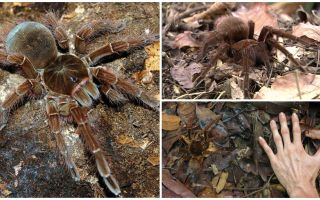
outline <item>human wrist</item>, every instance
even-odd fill
[[[318,198],[319,196],[319,195],[316,188],[314,184],[308,183],[310,184],[301,184],[300,186],[296,185],[296,186],[292,188],[287,190],[288,194],[291,198],[295,197],[296,198],[301,197]]]

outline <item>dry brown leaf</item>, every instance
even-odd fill
[[[216,195],[215,191],[213,191],[212,187],[206,187],[204,190],[199,193],[197,197],[204,198],[217,198],[217,193]]]
[[[313,39],[319,42],[320,42],[320,26],[313,25],[308,22],[306,23],[299,23],[298,25],[294,26],[293,25],[293,30],[292,34],[295,36],[299,37],[306,36],[309,38]]]
[[[244,94],[242,90],[238,84],[234,81],[232,81],[234,80],[230,81],[230,85],[231,97],[233,99],[244,99]]]
[[[311,100],[309,99],[319,98],[320,92],[320,87],[319,89],[320,81],[320,75],[308,74],[297,74],[294,72],[283,76],[278,76],[274,82],[270,87],[272,88],[262,87],[259,92],[255,94],[254,99],[258,99],[281,100],[287,100],[300,99],[298,90],[297,83],[298,82],[301,94],[301,99],[306,99]]]
[[[1,195],[0,196],[2,196],[2,195],[6,197],[10,195],[11,194],[13,193],[11,191],[7,189],[7,184],[5,183],[1,183],[0,186],[0,194],[3,194]],[[1,178],[0,180],[1,182]]]
[[[167,113],[163,112],[162,115],[162,128],[163,130],[172,131],[178,129],[180,126],[180,117],[179,117],[175,115],[168,115]]]
[[[320,139],[320,129],[318,128],[314,128],[312,129],[308,129],[305,133],[306,136],[313,139]]]
[[[271,10],[275,12],[275,13],[282,14],[287,14],[291,15],[296,13],[297,9],[300,8],[301,4],[300,2],[277,2],[270,5],[269,6],[269,10]]]
[[[216,114],[208,108],[204,107],[201,107],[197,105],[196,108],[196,114],[199,122],[200,128],[209,130],[208,129],[216,124],[220,121],[221,117],[221,116]]]
[[[137,72],[132,75],[133,78],[138,82],[140,82],[144,84],[150,84],[152,82],[153,78],[153,74],[148,70],[142,70],[144,71]]]
[[[204,156],[208,155],[206,156],[208,156],[213,153],[217,151],[218,149],[218,148],[214,143],[210,142],[208,147],[203,153]]]
[[[148,56],[148,57],[145,61],[145,69],[149,71],[159,71],[160,69],[160,42],[156,42],[152,44],[145,47],[145,50]]]
[[[181,33],[177,35],[173,43],[172,47],[174,48],[178,48],[180,49],[184,47],[198,47],[201,45],[191,36],[192,32],[190,31],[186,31],[183,33]]]
[[[126,136],[128,135],[121,134],[123,135],[119,135],[116,141],[118,142],[116,143],[123,145],[128,144],[133,142],[135,140],[131,137]]]
[[[228,172],[222,172],[220,176],[219,181],[216,187],[216,192],[219,193],[223,190],[226,184],[228,176]]]
[[[146,160],[153,165],[154,166],[155,166],[159,165],[160,161],[159,155],[154,155],[156,156],[151,156]]]
[[[153,96],[155,100],[161,101],[160,100],[160,94],[157,94]]]
[[[129,146],[133,148],[138,148],[145,149],[153,142],[150,142],[150,141],[146,139],[136,140],[132,137],[130,137],[124,134],[120,134],[122,135],[119,135],[116,141],[118,144],[125,145]]]
[[[174,180],[174,179],[170,173],[169,170],[163,169],[162,172],[162,183],[165,187],[173,192],[178,195],[185,198],[194,198],[196,197],[184,184],[177,180]]]
[[[266,26],[271,26],[275,28],[278,28],[277,18],[275,16],[271,15],[269,11],[268,6],[266,3],[254,3],[250,5],[252,6],[238,8],[237,11],[232,13],[232,15],[238,17],[242,19],[246,22],[250,20],[252,20],[255,24],[255,34],[258,35],[263,27]]]
[[[170,152],[169,151],[175,142],[179,140],[181,137],[181,131],[179,130],[175,130],[177,131],[170,131],[162,140],[162,147],[166,152]]]
[[[196,118],[196,105],[194,103],[190,102],[179,102],[178,105],[177,112],[180,117],[182,122],[186,127],[188,129],[192,128],[192,126]]]
[[[193,75],[201,72],[202,65],[197,63],[191,63],[189,66],[185,67],[184,66],[182,63],[178,63],[180,64],[176,65],[172,68],[171,69],[171,74],[174,79],[184,88],[189,89],[194,87],[193,76]]]

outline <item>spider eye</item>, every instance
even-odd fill
[[[78,82],[78,78],[76,77],[70,77],[70,80],[75,83]]]

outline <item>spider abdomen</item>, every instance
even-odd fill
[[[7,52],[11,54],[21,54],[27,57],[31,62],[35,68],[40,69],[44,68],[50,64],[50,63],[56,59],[58,51],[56,45],[55,40],[50,30],[43,25],[37,22],[27,21],[29,22],[24,22],[19,24],[12,29],[9,33],[6,39],[5,43]]]

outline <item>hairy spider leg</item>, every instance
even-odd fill
[[[216,66],[219,56],[220,57],[226,52],[230,49],[230,45],[227,43],[222,43],[222,44],[218,46],[216,50],[213,54],[209,56],[209,60],[210,66],[206,67],[201,73],[195,80],[195,84],[197,85],[203,77],[204,76],[206,75],[212,66]],[[196,85],[195,87],[197,87]]]
[[[275,48],[279,50],[284,54],[285,54],[290,61],[297,67],[298,67],[304,72],[308,71],[293,57],[293,56],[287,49],[282,46],[276,41],[274,39],[270,38],[271,39],[268,39],[267,43],[268,43]]]
[[[249,91],[250,86],[249,71],[254,65],[255,63],[250,58],[246,56],[242,56],[241,60],[240,61],[240,65],[244,67],[244,78],[243,85],[244,97],[246,98],[250,98],[250,89]]]
[[[266,41],[268,38],[272,38],[273,34],[274,35],[282,37],[287,38],[300,43],[307,46],[312,46],[319,47],[320,43],[315,41],[314,43],[309,42],[299,37],[297,37],[291,34],[279,29],[276,29],[270,26],[265,26],[261,31],[258,40],[260,42]]]
[[[15,88],[15,89],[6,96],[4,100],[0,106],[0,130],[5,126],[8,120],[8,117],[11,109],[20,102],[28,95],[41,95],[42,93],[43,88],[41,84],[37,81],[33,79],[28,79]]]
[[[126,41],[120,41],[109,43],[95,50],[88,54],[85,58],[89,64],[91,66],[97,64],[99,60],[103,58],[104,57],[129,51],[129,50],[147,45],[154,41],[153,39],[147,40],[149,39],[138,38],[137,39],[133,39]]]
[[[258,40],[260,42],[266,42],[268,45],[273,47],[279,50],[288,57],[288,58],[295,66],[300,68],[303,72],[306,72],[306,69],[302,67],[300,63],[294,58],[292,54],[288,51],[275,40],[271,37],[274,35],[278,35],[277,36],[283,37],[297,41],[305,45],[310,45],[303,40],[297,37],[285,32],[281,30],[277,30],[269,26],[265,26],[261,31]]]
[[[219,41],[223,40],[223,39],[222,35],[215,31],[213,31],[210,36],[206,37],[208,38],[204,40],[204,44],[200,47],[199,52],[197,56],[197,60],[195,61],[200,62],[205,58],[205,54],[207,53],[208,48],[212,45],[216,44]]]
[[[255,23],[251,20],[248,21],[249,32],[248,39],[254,39],[254,35]]]
[[[46,100],[46,109],[49,125],[50,128],[55,137],[57,145],[61,155],[63,156],[65,163],[72,176],[74,180],[78,181],[80,180],[80,176],[76,166],[73,160],[67,147],[63,136],[61,132],[61,128],[60,115],[58,110],[56,101],[51,97],[47,97]]]
[[[96,163],[99,173],[110,191],[117,196],[120,195],[121,191],[118,183],[114,176],[111,173],[111,171],[103,153],[103,152],[94,134],[93,133],[92,129],[88,122],[87,112],[88,112],[86,108],[80,107],[75,103],[70,109],[70,112],[74,120],[77,124],[78,126],[76,130],[76,133],[80,135],[87,147],[90,151],[95,157]]]
[[[45,26],[51,31],[57,42],[60,48],[64,51],[69,51],[69,41],[68,36],[65,30],[66,30],[59,19],[58,18],[56,14],[52,12],[48,12],[43,18],[42,20]]]
[[[122,78],[118,77],[109,69],[105,67],[99,67],[101,66],[98,67],[90,68],[90,70],[95,78],[97,78],[102,84],[111,85],[113,89],[117,90],[126,95],[130,98],[138,99],[139,100],[146,105],[155,110],[159,110],[159,104],[155,99],[151,99],[144,91],[133,84],[129,82]]]
[[[79,29],[75,35],[75,49],[77,53],[84,54],[87,52],[87,46],[94,38],[98,37],[107,33],[117,33],[121,31],[125,28],[126,24],[123,22],[114,22],[110,20],[95,20],[93,21],[88,23],[84,25]]]
[[[102,85],[100,89],[101,91],[110,102],[110,103],[115,104],[123,104],[128,100],[123,94],[112,88],[113,87],[109,84],[106,83]]]
[[[17,53],[15,54],[11,54],[7,56],[7,61],[11,64],[18,66],[22,69],[24,77],[28,79],[36,79],[39,75],[39,74],[35,69],[33,65],[27,57]]]

